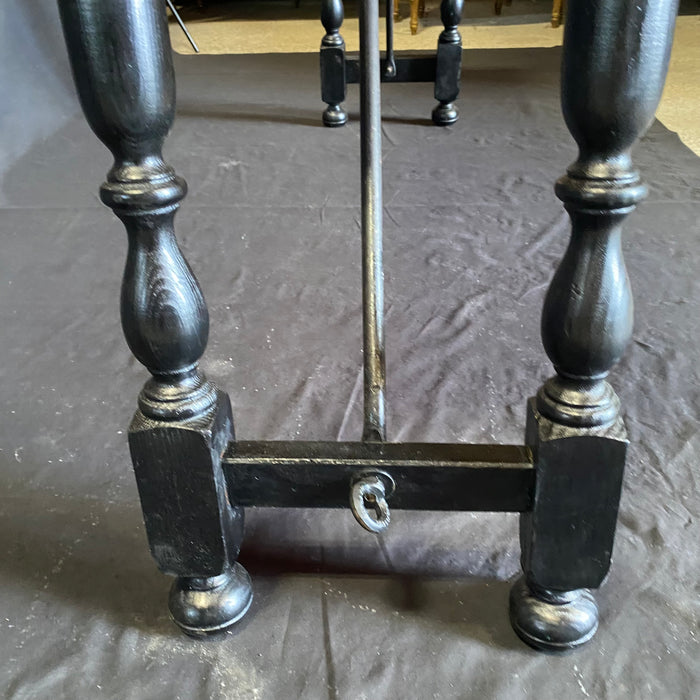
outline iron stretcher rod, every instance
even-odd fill
[[[361,195],[362,217],[361,226],[362,248],[363,308],[364,417],[363,441],[384,441],[386,437],[385,398],[385,353],[384,349],[382,231],[382,173],[380,63],[378,21],[378,0],[362,0],[359,13],[360,35],[360,124],[361,146]]]

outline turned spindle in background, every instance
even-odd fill
[[[328,105],[323,114],[323,124],[329,127],[343,126],[347,121],[348,117],[341,104],[346,98],[345,42],[339,32],[344,18],[344,8],[342,0],[322,0],[321,21],[326,32],[321,44],[320,56],[322,100]]]
[[[433,110],[432,117],[434,124],[442,126],[447,126],[456,122],[458,118],[458,111],[454,103],[459,93],[460,85],[462,46],[461,36],[458,30],[463,8],[463,0],[442,0],[440,9],[441,19],[444,28],[439,37],[436,58],[436,64],[434,96],[439,103]]]
[[[511,593],[511,619],[517,633],[530,645],[550,650],[564,650],[585,643],[596,631],[599,613],[590,590],[601,586],[610,566],[627,443],[617,397],[605,377],[624,352],[632,331],[632,297],[621,248],[621,223],[647,192],[630,160],[630,149],[651,124],[661,94],[668,63],[677,4],[676,0],[569,0],[565,31],[562,74],[562,108],[567,125],[578,145],[579,157],[555,187],[573,223],[569,246],[546,294],[542,318],[543,345],[557,372],[529,402],[526,441],[533,451],[537,475],[533,511],[521,516],[522,563],[525,574]]]
[[[209,320],[203,294],[174,237],[173,218],[186,191],[186,184],[162,159],[162,145],[174,118],[175,84],[164,3],[159,0],[59,0],[62,22],[78,94],[89,125],[114,155],[114,164],[100,190],[101,197],[126,226],[129,244],[121,297],[121,314],[124,333],[132,353],[153,374],[139,396],[138,408],[129,430],[129,440],[151,551],[162,571],[177,576],[170,595],[170,609],[175,620],[188,634],[199,635],[217,632],[236,622],[248,609],[252,596],[249,576],[236,560],[243,532],[243,510],[229,506],[221,470],[221,456],[234,432],[228,397],[205,378],[198,365],[207,343]]]

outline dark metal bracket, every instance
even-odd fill
[[[363,0],[360,15],[360,66],[346,60],[338,29],[343,16],[341,0],[323,0],[325,35],[321,58],[323,82],[327,118],[337,125],[345,119],[340,105],[348,75],[360,81],[364,426],[361,442],[236,442],[229,397],[209,381],[199,367],[208,334],[208,313],[201,290],[176,243],[173,220],[187,187],[162,158],[162,144],[174,118],[174,80],[164,3],[159,0],[58,0],[78,95],[90,125],[116,159],[99,194],[126,226],[129,244],[121,301],[123,331],[134,356],[151,371],[129,429],[129,443],[151,551],[161,570],[176,577],[168,602],[173,619],[189,635],[215,634],[235,624],[251,606],[251,578],[238,562],[245,507],[348,507],[363,528],[379,534],[390,524],[390,508],[519,512],[522,576],[510,592],[510,617],[514,630],[528,645],[552,651],[571,649],[589,641],[598,627],[598,611],[591,590],[602,585],[610,566],[627,443],[619,401],[605,377],[622,355],[632,332],[632,297],[621,248],[621,224],[646,193],[631,160],[630,149],[652,119],[663,88],[677,4],[674,0],[569,0],[562,65],[562,106],[566,121],[579,146],[579,156],[555,187],[571,219],[571,241],[546,294],[541,325],[543,344],[556,372],[528,402],[525,446],[387,443],[384,355],[380,79],[399,79],[403,74],[427,75],[432,59],[406,63],[389,55],[380,65],[377,0]],[[442,0],[444,24],[434,70],[439,77],[445,60],[454,79],[461,0]],[[436,107],[446,119],[454,107],[449,99]]]

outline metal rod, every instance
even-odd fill
[[[399,0],[386,0],[386,54],[384,68],[384,77],[391,78],[396,75],[396,67],[393,44],[394,34],[394,2]]]
[[[360,105],[362,240],[364,387],[364,418],[363,441],[384,441],[386,437],[385,410],[385,368],[383,308],[382,215],[382,178],[380,64],[378,22],[378,0],[362,0],[359,13],[360,39]]]
[[[185,24],[175,7],[172,0],[166,0],[171,12],[174,16],[179,25],[196,53],[200,53],[197,45],[187,29]]]

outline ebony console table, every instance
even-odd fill
[[[350,508],[362,527],[377,534],[390,524],[390,508],[519,512],[523,575],[511,591],[510,614],[515,632],[532,647],[558,651],[587,643],[598,627],[598,610],[591,590],[602,585],[610,565],[627,444],[618,398],[605,377],[623,353],[632,331],[632,298],[621,250],[622,223],[646,193],[629,152],[651,123],[664,83],[677,7],[676,0],[569,0],[561,76],[564,118],[579,147],[578,157],[555,187],[571,219],[571,241],[546,295],[541,324],[543,344],[556,372],[529,401],[524,445],[402,444],[386,442],[384,372],[380,88],[377,0],[365,0],[362,19],[365,41],[361,52],[362,208],[365,426],[362,441],[341,443],[236,441],[228,396],[209,381],[199,367],[208,336],[208,315],[202,293],[176,242],[172,221],[186,190],[185,183],[162,159],[161,148],[174,116],[174,80],[164,3],[160,0],[58,0],[78,93],[89,124],[115,156],[100,197],[126,225],[129,243],[121,300],[122,326],[131,351],[150,371],[129,430],[129,442],[152,554],[161,570],[175,576],[169,607],[175,621],[188,635],[214,634],[236,623],[248,610],[252,597],[251,580],[238,561],[246,506]]]

